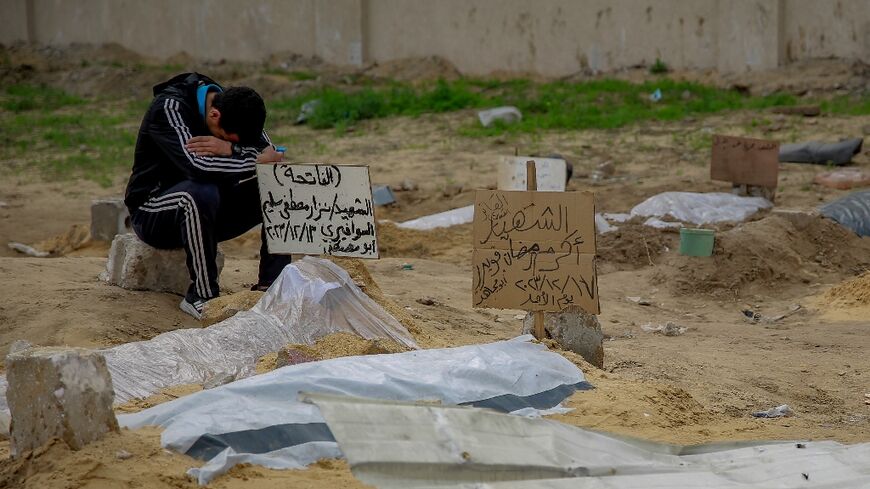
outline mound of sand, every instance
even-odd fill
[[[700,258],[675,255],[653,276],[653,282],[667,285],[677,294],[706,293],[716,295],[737,295],[749,286],[767,287],[768,292],[778,294],[785,292],[788,285],[837,282],[867,269],[870,264],[870,238],[861,238],[835,222],[817,215],[785,212],[774,214],[760,220],[743,224],[716,235],[714,254],[711,258]]]
[[[386,296],[375,281],[362,261],[357,259],[334,257],[328,257],[335,263],[345,269],[357,285],[373,300],[404,325],[413,336],[419,334],[421,330],[412,317],[406,310],[388,298]]]
[[[407,351],[405,347],[392,341],[382,339],[368,340],[354,334],[345,332],[341,332],[328,335],[316,341],[314,345],[290,344],[285,346],[285,350],[294,350],[311,361],[322,360],[351,356],[397,353]],[[277,366],[278,353],[271,353],[259,358],[255,371],[259,374],[274,370]]]
[[[0,460],[0,488],[36,489],[145,487],[159,489],[193,489],[201,487],[185,473],[188,468],[201,465],[202,461],[160,448],[160,431],[156,428],[146,428],[138,430],[125,430],[88,445],[76,452],[59,440],[54,440],[45,446],[14,459]],[[346,462],[341,460],[321,460],[304,470],[277,471],[247,464],[237,466],[211,483],[208,487],[230,489],[254,486],[265,489],[275,489],[287,487],[337,487],[360,488],[367,487],[353,477]],[[0,451],[8,452],[8,442],[3,442]]]
[[[599,235],[597,239],[597,256],[599,264],[611,266],[616,270],[630,270],[658,264],[660,256],[670,250],[677,249],[679,240],[678,231],[673,229],[659,229],[644,225],[640,222],[630,222],[619,224],[617,230]],[[605,272],[610,270],[600,270]]]
[[[462,265],[470,265],[472,252],[471,225],[462,225],[425,231],[401,228],[392,223],[380,222],[377,229],[379,249],[382,257],[420,258],[431,259]]]
[[[241,311],[250,310],[260,299],[265,292],[245,290],[236,293],[222,296],[209,300],[204,307],[201,322],[204,326],[208,326],[229,318]]]
[[[839,305],[855,305],[857,306],[870,305],[870,271],[864,274],[835,286],[826,292],[824,296],[831,303]]]

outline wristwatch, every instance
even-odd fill
[[[237,143],[231,143],[231,150],[234,155],[239,155],[242,153],[242,149],[240,145]]]

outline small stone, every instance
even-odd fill
[[[399,188],[403,191],[414,191],[418,190],[418,186],[416,182],[410,179],[404,179],[401,183]]]
[[[203,390],[206,390],[221,386],[232,382],[236,380],[236,375],[222,372],[211,376],[205,381],[202,385]]]
[[[11,343],[9,347],[8,354],[16,353],[34,347],[29,341],[19,339]]]
[[[133,457],[133,454],[123,449],[116,452],[116,458],[120,460],[125,460],[129,459]]]
[[[191,281],[187,269],[184,249],[165,250],[153,248],[140,240],[133,234],[119,234],[113,240],[108,259],[106,269],[100,276],[103,281],[131,290],[147,290],[161,292],[171,292],[180,295],[185,294]],[[223,269],[224,255],[219,249],[216,257],[218,273]]]
[[[557,313],[544,313],[544,323],[545,331],[564,349],[579,354],[587,361],[599,368],[603,368],[604,360],[604,353],[603,346],[604,336],[597,316],[585,312],[575,306],[570,306],[564,311]],[[523,333],[530,333],[534,326],[534,313],[529,313],[524,316]]]
[[[422,297],[424,298],[419,298],[415,301],[420,304],[430,306],[434,306],[439,304],[434,298],[430,297]]]
[[[599,173],[604,177],[610,177],[614,175],[616,170],[613,162],[609,160],[597,165],[596,170]]]
[[[315,361],[319,361],[319,358],[294,348],[285,347],[278,351],[276,361],[276,369],[282,367]]]
[[[845,371],[840,371],[839,373],[838,371],[838,376],[845,376],[847,372]]]
[[[112,382],[104,357],[97,352],[78,348],[36,347],[10,354],[6,359],[8,387],[6,392],[11,418],[11,452],[13,457],[41,446],[53,438],[59,438],[74,450],[80,449],[86,444],[101,438],[107,433],[120,431],[112,407],[114,396]]]
[[[452,197],[457,195],[461,193],[464,189],[463,185],[459,184],[451,184],[446,186],[442,192],[443,197]]]
[[[121,234],[130,233],[132,230],[129,212],[121,196],[113,198],[97,199],[92,201],[91,208],[91,239],[101,241],[112,241],[116,235]]]

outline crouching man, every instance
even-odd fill
[[[219,295],[218,273],[216,261],[217,243],[238,237],[262,221],[255,170],[256,163],[280,162],[283,155],[275,150],[263,128],[266,115],[264,101],[254,90],[246,87],[223,88],[207,76],[186,72],[154,87],[154,98],[142,122],[138,135],[132,172],[126,191],[125,202],[130,212],[133,228],[138,238],[153,247],[167,249],[184,247],[191,284],[179,307],[199,320],[205,302]],[[291,258],[287,255],[270,255],[267,249],[265,237],[261,231],[259,279],[254,289],[265,290],[277,277]]]

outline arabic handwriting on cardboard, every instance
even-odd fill
[[[373,204],[367,166],[305,165],[258,165],[258,175],[265,232],[270,252],[278,253],[320,254],[376,258],[378,254]]]
[[[594,230],[594,207],[590,193],[551,193],[480,191],[475,201],[473,294],[475,306],[557,311],[576,305],[591,313],[598,313],[598,301],[594,262],[595,241]]]
[[[712,142],[711,169],[711,179],[731,182],[735,184],[742,184],[773,188],[777,188],[779,165],[778,157],[779,149],[779,143],[774,141],[719,135],[714,135]]]

